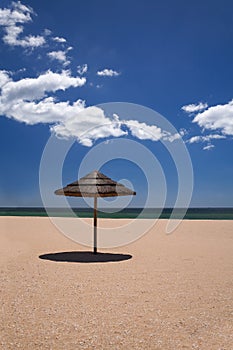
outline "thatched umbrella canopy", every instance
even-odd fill
[[[114,181],[105,175],[96,170],[78,180],[74,182],[69,184],[65,187],[61,189],[56,190],[55,193],[57,195],[61,195],[79,197],[94,197],[94,253],[97,253],[97,197],[110,197],[132,195],[136,195],[136,192],[129,189],[123,185]]]

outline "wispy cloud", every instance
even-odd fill
[[[193,113],[198,112],[207,108],[208,106],[208,104],[207,103],[203,103],[201,102],[197,104],[189,104],[182,107],[181,109],[187,113]]]
[[[102,69],[104,70],[97,71],[97,75],[99,76],[110,77],[115,77],[120,75],[120,73],[112,69]]]
[[[194,136],[187,140],[186,142],[191,144],[194,143],[204,142],[208,142],[214,139],[223,139],[227,138],[223,135],[215,134],[211,134],[207,135],[204,135],[206,136],[202,135]]]
[[[215,146],[211,144],[208,145],[203,147],[203,150],[207,150],[208,151],[214,148]]]
[[[82,75],[86,73],[88,69],[88,65],[86,64],[82,64],[84,65],[79,65],[77,68],[77,70],[78,74]]]
[[[53,32],[49,29],[45,28],[43,32],[44,35],[46,36],[50,36],[52,33]]]
[[[182,132],[180,133],[171,134],[170,132],[163,130],[155,125],[149,125],[145,123],[137,121],[138,120],[123,120],[121,123],[127,127],[130,131],[132,135],[133,136],[141,140],[161,141],[160,140],[172,142],[182,137]]]
[[[163,138],[163,133],[161,129],[154,125],[148,125],[145,123],[138,122],[137,120],[130,120],[122,122],[129,128],[129,129],[131,133],[133,136],[138,138],[141,140],[148,140],[157,141]]]
[[[68,53],[65,51],[60,50],[56,51],[52,51],[48,53],[47,54],[50,59],[59,61],[59,62],[63,64],[64,67],[69,65],[70,63],[69,59],[68,61],[66,54]]]
[[[23,25],[27,23],[32,21],[32,17],[31,17],[34,13],[31,7],[23,5],[20,1],[16,2],[12,2],[10,7],[6,8],[0,9],[0,24],[3,28],[5,33],[3,37],[3,42],[11,46],[20,46],[26,48],[34,48],[45,44],[45,39],[42,35],[34,36],[35,35],[22,36],[23,31],[24,29]]]

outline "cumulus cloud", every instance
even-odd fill
[[[202,128],[206,130],[216,130],[220,131],[223,135],[228,135],[233,136],[233,100],[228,103],[222,105],[218,105],[210,107],[206,110],[200,113],[199,113],[194,117],[193,122],[197,124]]]
[[[85,78],[76,77],[72,77],[68,71],[64,71],[60,74],[49,71],[36,78],[27,78],[17,81],[13,81],[7,72],[3,71],[0,74],[1,87],[0,104],[0,114],[16,120],[20,122],[24,122],[28,124],[46,123],[57,122],[64,117],[66,110],[71,109],[75,111],[78,109],[83,108],[81,101],[76,101],[72,106],[67,102],[56,103],[55,98],[53,97],[47,97],[47,93],[55,92],[59,90],[65,90],[71,87],[82,87],[85,83]]]
[[[202,103],[183,106],[182,108],[186,113],[191,113],[193,118],[191,123],[197,124],[201,129],[201,135],[194,136],[187,140],[186,142],[190,144],[201,142],[208,142],[207,146],[203,147],[204,150],[209,150],[214,148],[210,141],[218,139],[224,139],[230,136],[233,137],[233,99],[231,101],[225,104],[220,104],[213,106],[208,107],[207,103]],[[202,135],[206,132],[214,132],[212,131],[218,132],[216,134]]]
[[[44,37],[40,35],[36,36],[30,35],[22,37],[21,33],[22,34],[24,29],[23,25],[27,23],[32,21],[31,15],[34,13],[31,7],[23,5],[20,1],[16,2],[12,2],[10,8],[4,8],[0,9],[0,24],[3,28],[5,33],[3,37],[3,41],[7,44],[11,46],[20,46],[26,48],[31,47],[29,48],[34,48],[43,45],[45,41]]]
[[[93,106],[94,107],[88,107],[84,109],[78,114],[75,119],[71,114],[65,121],[51,127],[51,131],[55,133],[59,137],[65,138],[76,137],[79,141],[82,144],[89,147],[93,145],[93,140],[96,140],[100,138],[113,137],[117,137],[122,136],[127,134],[127,132],[121,129],[121,124],[117,119],[113,118],[106,117],[103,110],[97,107]]]
[[[53,37],[53,41],[60,43],[65,43],[67,40],[65,38],[61,37],[56,36],[58,37]]]
[[[208,104],[207,103],[203,103],[201,102],[197,104],[191,104],[183,106],[181,109],[187,113],[193,113],[198,112],[207,108],[208,106]]]
[[[110,77],[119,76],[120,74],[120,73],[114,70],[110,69],[104,69],[100,71],[97,71],[97,75],[100,76],[105,76]]]
[[[0,114],[24,123],[32,125],[40,123],[45,123],[49,124],[51,130],[56,136],[66,138],[72,137],[77,139],[80,143],[86,146],[91,146],[94,140],[111,136],[118,137],[126,134],[127,132],[122,130],[119,121],[114,118],[105,117],[103,110],[97,107],[85,107],[85,102],[80,99],[72,103],[68,101],[64,102],[57,102],[54,96],[46,96],[50,92],[55,92],[59,90],[65,90],[71,87],[80,87],[84,85],[86,81],[84,77],[72,77],[69,71],[64,71],[60,74],[49,71],[36,78],[27,78],[17,81],[13,81],[7,71],[0,71],[0,82],[1,86],[0,105]]]
[[[155,125],[148,125],[145,123],[141,123],[136,120],[122,120],[116,115],[110,116],[106,116],[103,110],[98,107],[86,107],[85,101],[79,99],[71,103],[70,101],[61,102],[56,100],[55,96],[51,96],[51,93],[55,93],[59,90],[65,90],[71,87],[80,87],[84,85],[87,80],[83,77],[73,77],[69,71],[65,70],[60,73],[56,73],[49,71],[34,78],[24,78],[14,82],[9,72],[5,71],[0,71],[0,85],[1,89],[0,100],[0,114],[26,124],[33,125],[40,123],[45,123],[49,125],[52,133],[61,138],[74,138],[80,143],[86,146],[92,146],[93,142],[99,138],[116,137],[127,135],[129,132],[133,136],[141,140],[150,140],[154,141],[165,140],[172,142],[181,137],[179,133],[173,135],[168,132],[163,130]]]
[[[95,140],[100,138],[117,137],[127,135],[130,130],[126,130],[126,126],[122,128],[123,124],[116,115],[110,116],[106,116],[103,110],[97,107],[86,107],[85,101],[78,99],[74,102],[57,100],[56,96],[56,92],[60,90],[64,91],[70,88],[77,88],[81,87],[86,83],[86,79],[82,75],[86,73],[88,69],[87,63],[77,67],[78,76],[73,76],[69,70],[64,70],[58,73],[49,70],[35,77],[27,77],[17,80],[15,78],[15,73],[4,70],[0,70],[0,115],[7,117],[26,124],[33,125],[40,123],[48,124],[52,133],[61,138],[74,138],[80,143],[86,146],[91,146]],[[63,50],[51,50],[46,55],[52,60],[57,60],[66,66],[70,63],[67,57],[67,53],[73,48],[70,46],[64,49],[65,38],[56,36],[52,37],[52,32],[48,29],[44,29],[43,36],[27,36],[23,35],[24,25],[31,22],[34,13],[32,8],[24,5],[19,1],[17,2],[12,2],[9,8],[0,9],[0,26],[2,26],[4,31],[3,41],[9,45],[33,48],[44,44],[46,39],[62,45]],[[116,76],[121,74],[111,69],[105,69],[98,72],[98,76]],[[137,134],[135,129],[132,133]],[[155,136],[154,140],[159,140]]]
[[[72,77],[70,71],[65,70],[60,73],[55,73],[51,71],[47,71],[46,73],[42,74],[36,78],[25,78],[18,81],[12,81],[5,71],[2,73],[8,81],[1,89],[1,106],[6,104],[10,104],[14,105],[17,101],[21,100],[28,101],[37,100],[43,98],[47,92],[55,92],[58,90],[65,90],[70,87],[77,87],[85,85],[86,79],[84,78],[76,77]]]
[[[0,25],[3,26],[10,26],[19,23],[23,24],[31,21],[31,14],[33,14],[33,11],[31,7],[23,5],[18,1],[19,2],[12,2],[10,8],[0,8]]]
[[[70,64],[70,62],[67,58],[66,55],[66,51],[58,50],[60,51],[54,51],[47,53],[48,57],[53,60],[56,60],[63,64],[63,66],[66,66]]]

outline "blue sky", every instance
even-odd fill
[[[166,205],[173,206],[177,191],[177,175],[171,157],[165,149],[162,141],[167,138],[174,147],[179,138],[183,139],[191,157],[194,173],[194,188],[191,206],[233,206],[233,159],[232,155],[233,117],[232,87],[233,75],[233,5],[231,1],[197,1],[193,2],[181,1],[84,1],[70,0],[53,2],[28,0],[16,2],[2,0],[0,6],[0,147],[1,151],[0,206],[34,206],[41,205],[39,186],[39,170],[41,155],[51,134],[57,137],[76,140],[66,160],[64,168],[64,185],[77,177],[77,169],[85,155],[100,142],[121,137],[125,139],[134,140],[148,148],[160,162],[166,177],[168,193]],[[121,115],[106,115],[102,109],[94,106],[111,102],[130,102],[150,108],[160,113],[177,129],[177,134],[162,130],[153,119],[148,121],[133,115],[127,120]],[[139,207],[144,204],[146,186],[145,175],[134,165],[126,161],[116,160],[103,166],[102,171],[116,180],[129,178],[138,194],[131,204]]]

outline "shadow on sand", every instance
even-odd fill
[[[44,254],[39,256],[40,259],[48,260],[52,261],[61,262],[66,262],[87,263],[93,263],[114,262],[132,259],[132,255],[126,254],[101,253],[94,254],[94,253],[86,251],[72,251],[70,252],[63,252]]]

